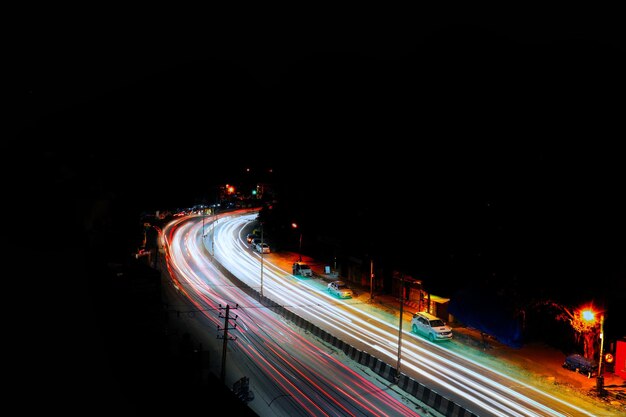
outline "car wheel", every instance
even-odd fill
[[[434,342],[435,339],[433,334],[431,333],[430,332],[428,337],[431,342]]]
[[[413,333],[417,333],[418,332],[417,330],[417,326],[414,324],[412,327],[412,331]]]

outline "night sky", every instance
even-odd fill
[[[536,270],[535,258],[555,258],[548,268],[580,262],[571,271],[587,278],[599,266],[605,276],[615,272],[615,260],[623,248],[623,156],[619,144],[624,92],[623,33],[614,25],[591,16],[484,23],[453,18],[422,23],[315,27],[296,24],[259,32],[252,27],[239,31],[227,25],[165,24],[131,17],[115,19],[115,25],[93,21],[54,26],[49,30],[25,31],[28,47],[20,51],[21,93],[18,144],[40,143],[31,161],[40,174],[44,192],[67,194],[69,210],[82,209],[91,199],[112,198],[130,212],[190,206],[211,195],[216,184],[240,181],[248,167],[254,174],[271,169],[273,182],[284,184],[290,197],[331,218],[358,207],[362,215],[383,219],[403,213],[399,233],[381,229],[382,236],[432,252],[428,256],[459,257],[505,251],[496,262]]]
[[[622,31],[603,19],[569,16],[490,23],[451,18],[424,23],[313,27],[294,23],[257,32],[257,25],[239,31],[228,25],[165,24],[132,16],[116,19],[114,26],[100,20],[53,26],[52,30],[24,31],[29,47],[21,50],[22,112],[19,119],[19,144],[39,142],[33,162],[42,174],[41,185],[51,198],[62,194],[68,201],[64,213],[84,210],[92,199],[114,199],[117,209],[133,213],[189,206],[211,197],[216,184],[239,181],[251,167],[253,175],[272,169],[272,182],[283,184],[290,199],[316,212],[317,221],[342,223],[347,230],[368,222],[367,231],[376,240],[397,242],[400,261],[416,250],[424,265],[414,273],[435,276],[448,267],[457,277],[466,265],[481,257],[481,273],[524,279],[536,274],[541,282],[575,278],[612,281],[623,275],[623,153],[620,146],[624,75]],[[402,219],[396,226],[374,227],[377,220]],[[356,226],[345,223],[344,215],[355,219]]]

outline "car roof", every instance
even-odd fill
[[[439,317],[433,315],[426,312],[416,312],[415,314],[419,316],[421,316],[429,320],[433,320],[440,319]]]

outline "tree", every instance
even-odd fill
[[[596,348],[598,342],[600,329],[598,320],[595,318],[598,314],[594,309],[592,305],[587,305],[573,310],[559,304],[552,302],[547,303],[561,312],[556,317],[557,320],[568,322],[575,332],[576,340],[579,344],[582,340],[585,358],[594,359],[598,353]]]

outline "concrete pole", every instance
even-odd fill
[[[223,385],[225,382],[226,362],[227,344],[228,340],[229,316],[229,304],[226,305],[225,314],[224,326],[223,345],[222,355],[221,368],[220,378]]]
[[[374,277],[373,260],[370,260],[370,302],[374,301],[373,300],[373,281]]]
[[[261,264],[260,283],[260,292],[261,298],[263,295],[263,276],[264,256],[263,249],[262,247],[261,254]],[[263,224],[261,221],[261,245],[263,246],[264,241],[263,234]]]
[[[598,375],[601,376],[602,374],[603,348],[604,342],[604,334],[603,330],[604,320],[604,314],[602,314],[600,318],[600,347],[599,358],[598,371]]]
[[[405,275],[401,274],[400,299],[400,313],[399,326],[398,347],[397,362],[395,380],[396,385],[399,381],[401,370],[401,352],[403,328],[403,321],[404,287],[404,276]]]

